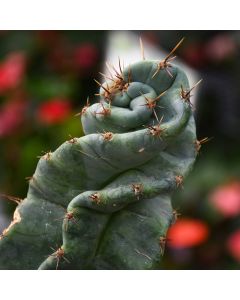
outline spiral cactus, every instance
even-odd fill
[[[192,113],[188,80],[184,72],[176,66],[170,64],[171,54],[164,61],[143,60],[123,69],[115,70],[113,75],[107,78],[105,84],[100,84],[100,103],[87,104],[80,113],[85,136],[66,141],[56,151],[47,153],[39,160],[35,173],[30,179],[27,197],[17,206],[11,226],[2,233],[0,244],[0,269],[159,269],[164,249],[168,228],[175,218],[176,214],[171,205],[171,193],[180,186],[193,164],[200,145],[196,138],[194,121]]]

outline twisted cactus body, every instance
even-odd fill
[[[27,197],[17,207],[12,224],[5,232],[0,241],[0,269],[154,269],[159,268],[163,253],[167,230],[174,218],[174,214],[171,204],[171,193],[179,187],[192,166],[197,155],[195,125],[189,99],[189,85],[185,73],[175,65],[168,66],[170,73],[157,61],[143,60],[126,68],[112,79],[107,80],[100,88],[100,102],[83,108],[81,116],[85,137],[74,138],[64,143],[53,153],[48,153],[40,159],[35,172],[30,181]]]

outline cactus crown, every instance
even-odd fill
[[[108,64],[110,76],[103,75],[106,81],[102,84],[96,81],[100,87],[99,96],[101,102],[90,105],[89,99],[80,114],[85,136],[78,138],[71,138],[53,152],[48,152],[40,158],[35,173],[29,180],[29,188],[27,196],[18,206],[15,212],[13,222],[0,238],[0,269],[150,269],[159,268],[164,251],[168,227],[176,218],[176,212],[171,205],[171,194],[176,188],[181,186],[185,177],[191,168],[201,144],[196,140],[195,125],[192,113],[188,80],[184,72],[176,66],[172,65],[173,53],[182,41],[179,43],[163,61],[146,60],[142,47],[143,60],[125,68],[121,66],[120,59],[118,69]]]

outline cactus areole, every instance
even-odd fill
[[[182,69],[169,63],[167,59],[163,61],[153,61],[144,59],[125,68],[113,69],[112,74],[105,78],[105,82],[100,84],[99,103],[87,104],[80,113],[85,136],[68,140],[53,152],[49,152],[40,158],[34,175],[30,179],[27,197],[17,206],[12,222],[0,237],[0,269],[157,269],[161,267],[167,231],[174,218],[174,211],[171,205],[171,195],[175,189],[180,188],[186,175],[192,167],[197,154],[195,124],[189,98],[190,90],[187,77]]]

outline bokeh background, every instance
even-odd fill
[[[141,36],[146,46],[169,52],[184,35],[185,41],[177,51],[177,55],[185,66],[192,69],[203,81],[194,97],[194,112],[196,117],[198,138],[211,137],[210,141],[202,146],[194,169],[184,183],[184,187],[175,193],[173,199],[173,207],[177,210],[178,220],[170,229],[163,264],[164,269],[240,269],[240,70],[240,31],[135,31],[130,33],[137,38]],[[27,180],[34,172],[38,159],[44,152],[55,149],[68,138],[83,135],[79,118],[75,116],[85,104],[88,95],[93,100],[98,88],[93,78],[100,80],[99,71],[102,71],[111,47],[109,37],[114,36],[115,32],[101,31],[0,31],[0,208],[0,232],[9,224],[16,204],[3,195],[25,198],[28,187]],[[117,42],[129,48],[129,40],[123,38]],[[129,34],[129,32],[121,32],[122,37]]]

